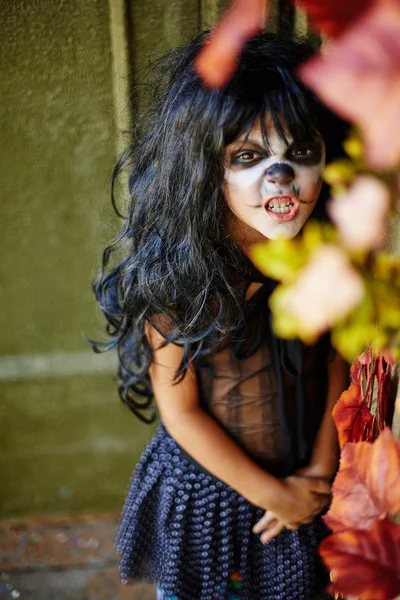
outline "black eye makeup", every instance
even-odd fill
[[[240,146],[232,149],[232,150],[229,154],[228,160],[230,165],[239,167],[243,167],[252,166],[267,156],[269,156],[265,149],[258,145],[252,143],[249,147]]]
[[[289,160],[291,160],[307,164],[317,164],[321,161],[322,155],[322,144],[317,140],[313,141],[308,141],[302,142],[298,144],[292,144],[288,149],[286,155]]]
[[[243,150],[237,153],[233,153],[231,156],[231,164],[241,165],[252,164],[264,156],[262,153],[254,150]]]
[[[287,160],[310,166],[316,165],[322,160],[323,144],[318,138],[309,140],[306,139],[299,142],[293,143],[285,150],[285,157]],[[227,165],[230,166],[240,168],[252,167],[262,160],[269,157],[270,153],[267,149],[255,144],[251,143],[250,147],[246,147],[240,146],[232,149],[227,156]]]

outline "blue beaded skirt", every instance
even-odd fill
[[[317,548],[320,542],[329,532],[320,517],[296,531],[285,530],[266,545],[260,543],[259,536],[252,533],[252,528],[265,512],[253,505],[231,488],[205,471],[187,455],[170,436],[162,424],[145,450],[132,478],[125,504],[115,546],[120,556],[121,580],[125,583],[141,580],[155,583],[166,595],[182,600],[212,600],[216,597],[229,598],[231,573],[240,573],[240,600],[311,600],[320,595],[328,583],[327,575],[317,555]]]
[[[225,590],[221,589],[217,595],[213,596],[213,600],[241,600],[240,592],[242,585],[241,581],[240,574],[235,572],[231,574],[228,586]],[[167,595],[161,588],[157,588],[157,600],[180,600],[175,596]]]

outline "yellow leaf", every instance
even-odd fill
[[[296,241],[280,238],[275,240],[259,243],[252,246],[250,253],[251,258],[256,266],[261,272],[275,280],[291,280],[294,276],[307,262],[307,256]]]
[[[372,268],[372,273],[382,279],[389,280],[394,284],[400,287],[400,260],[397,256],[383,252],[377,252],[374,257],[374,262]]]
[[[301,240],[305,249],[308,253],[312,252],[324,242],[324,239],[321,226],[317,221],[311,221],[304,227]]]
[[[286,296],[290,291],[290,286],[279,285],[270,296],[269,303],[273,317],[273,328],[276,334],[282,338],[289,339],[300,338],[307,344],[312,344],[318,339],[318,335],[315,331],[308,328],[296,317],[291,314],[287,309]]]
[[[355,159],[359,159],[363,157],[364,153],[364,147],[363,143],[359,137],[352,136],[344,142],[343,146],[345,151],[351,158]]]
[[[374,336],[375,330],[373,326],[366,324],[353,323],[345,325],[338,325],[333,328],[331,336],[332,344],[347,361],[351,362],[362,353],[366,346],[371,344]]]
[[[347,159],[336,161],[326,166],[323,176],[325,181],[330,185],[338,185],[348,183],[352,181],[356,174],[356,172],[353,163]]]

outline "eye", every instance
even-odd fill
[[[233,162],[239,163],[248,163],[252,162],[256,160],[262,156],[258,152],[251,150],[246,150],[248,151],[243,151],[238,154],[234,155],[233,160]]]
[[[295,157],[306,158],[310,157],[314,155],[314,149],[309,147],[302,147],[298,148],[294,148],[291,152],[291,155]]]

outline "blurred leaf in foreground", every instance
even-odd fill
[[[223,15],[221,19],[206,41],[196,61],[196,70],[207,86],[213,88],[223,87],[232,76],[235,71],[238,57],[245,42],[262,29],[266,19],[266,5],[264,0],[234,0],[231,6]]]
[[[296,0],[296,4],[305,10],[314,27],[328,36],[337,36],[347,28],[351,22],[361,14],[371,5],[373,0]]]
[[[351,530],[336,533],[324,539],[320,547],[320,552],[323,559],[331,573],[332,584],[329,591],[356,598],[360,600],[394,600],[400,593],[400,527],[387,518],[376,521],[369,531]]]
[[[330,509],[325,517],[326,524],[334,530],[353,529],[369,529],[377,519],[381,519],[389,515],[395,515],[400,509],[400,442],[394,440],[390,428],[386,427],[380,434],[374,443],[364,442],[346,444],[341,453],[340,468],[333,485],[333,499]]]
[[[400,5],[397,0],[374,0],[369,7],[338,39],[333,41],[323,53],[312,58],[300,68],[300,73],[305,83],[315,91],[327,105],[346,119],[352,121],[360,127],[366,145],[366,158],[371,165],[378,169],[386,169],[396,166],[400,160]],[[332,11],[336,10],[338,2],[332,2]],[[348,7],[360,3],[347,2]],[[307,1],[304,6],[307,11]]]

